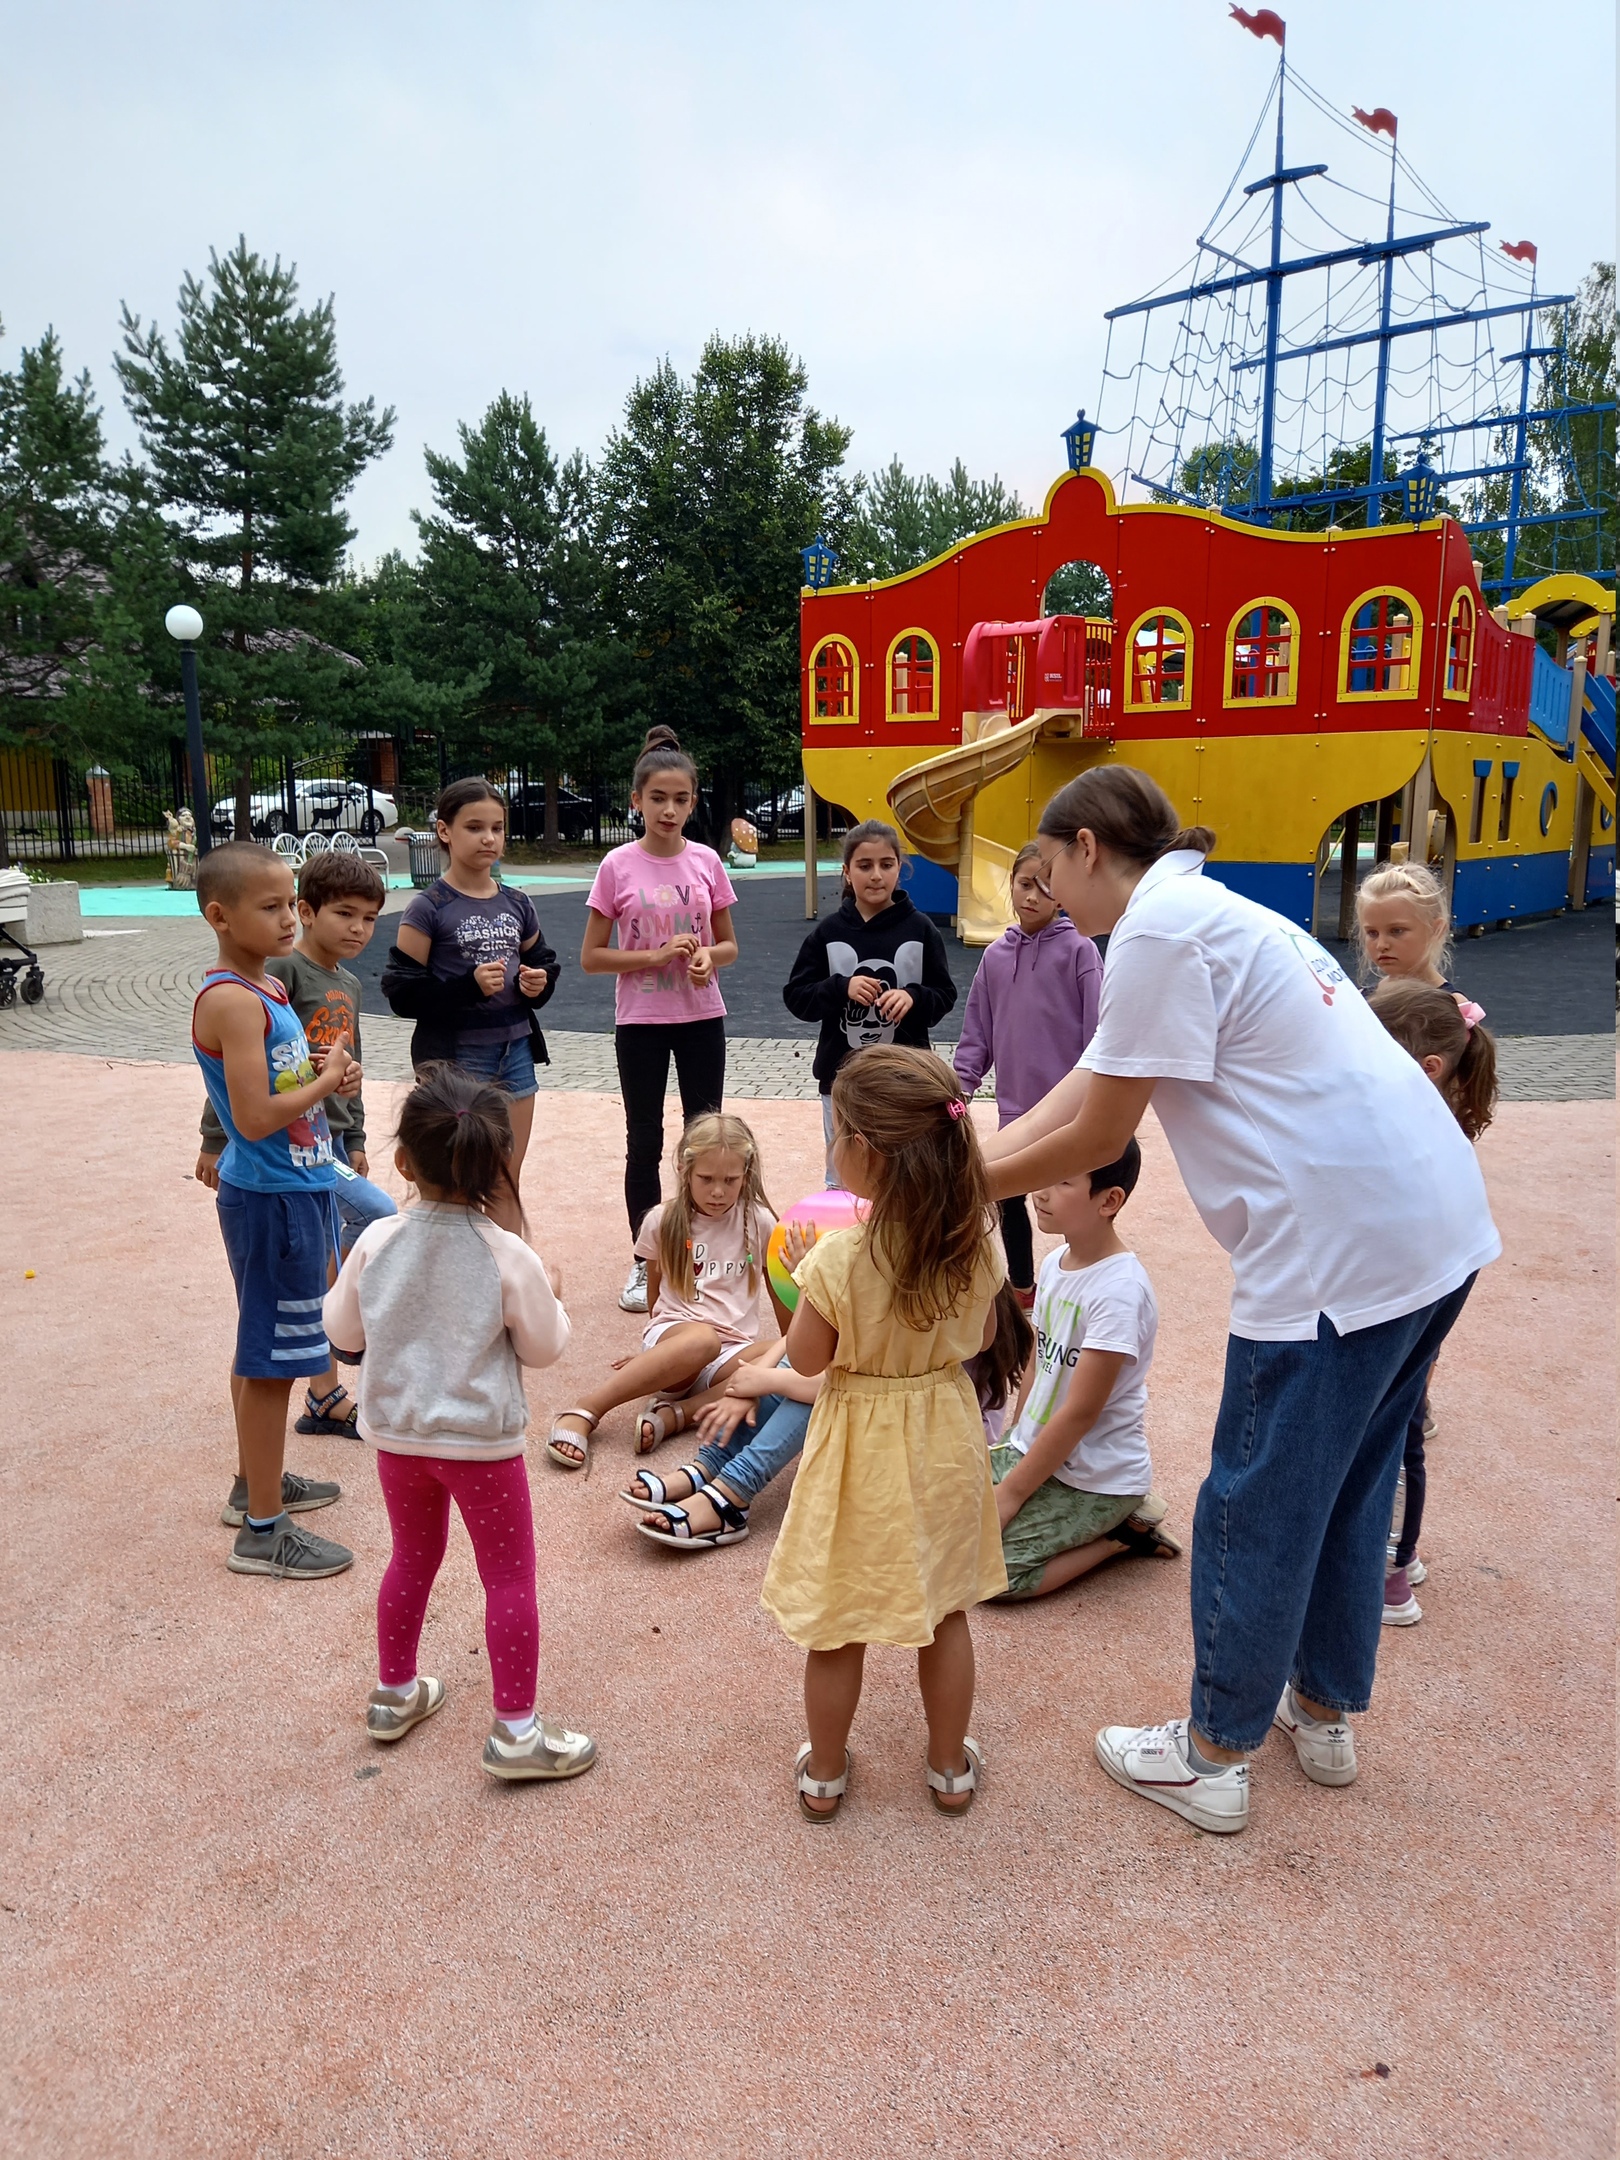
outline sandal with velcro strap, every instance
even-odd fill
[[[938,1771],[925,1760],[926,1779],[931,1801],[937,1810],[951,1816],[965,1815],[971,1808],[984,1770],[983,1756],[975,1740],[969,1734],[962,1743],[967,1765],[965,1771],[949,1775]],[[958,1806],[947,1805],[940,1795],[948,1797],[965,1792],[968,1797]]]
[[[797,1751],[794,1766],[796,1792],[801,1813],[808,1821],[818,1824],[828,1823],[835,1819],[847,1789],[852,1766],[852,1755],[846,1747],[843,1774],[832,1780],[816,1779],[809,1774],[807,1766],[813,1744],[807,1739]],[[830,1799],[836,1804],[825,1810],[814,1809],[807,1805],[807,1799]]]
[[[677,1504],[671,1498],[669,1486],[674,1476],[686,1476],[690,1487],[687,1499],[703,1487],[708,1474],[698,1462],[679,1465],[668,1482],[649,1470],[638,1470],[635,1477],[649,1489],[644,1496],[622,1488],[617,1496],[627,1504],[643,1511],[651,1508]]]
[[[1181,1557],[1183,1545],[1162,1527],[1162,1521],[1148,1514],[1144,1508],[1127,1517],[1105,1535],[1109,1538],[1125,1546],[1130,1554],[1142,1557],[1165,1559]]]
[[[747,1510],[739,1507],[711,1483],[704,1483],[698,1489],[720,1519],[720,1527],[713,1531],[698,1532],[693,1529],[687,1508],[676,1503],[663,1503],[644,1508],[644,1513],[662,1516],[669,1527],[660,1528],[645,1520],[636,1525],[642,1536],[685,1554],[742,1541],[749,1535]]]
[[[312,1390],[306,1389],[306,1410],[295,1423],[295,1432],[306,1435],[325,1435],[353,1439],[358,1437],[357,1423],[358,1404],[341,1382],[324,1396],[317,1397]],[[333,1406],[346,1400],[350,1406],[347,1415],[333,1415]]]

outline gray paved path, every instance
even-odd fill
[[[189,1011],[212,950],[204,927],[186,920],[98,921],[82,944],[43,949],[47,992],[41,1005],[0,1010],[0,1048],[57,1051],[110,1059],[189,1064]],[[1611,1033],[1509,1036],[1499,1043],[1506,1100],[1612,1099],[1616,1089],[1615,1038]],[[733,1034],[727,1051],[730,1093],[749,1098],[808,1098],[816,1092],[810,1066],[814,1035],[808,1029],[799,1037]],[[617,1092],[611,1034],[547,1031],[553,1062],[541,1079],[547,1089]],[[408,1078],[410,1025],[373,1008],[364,1019],[365,1064],[381,1080]]]

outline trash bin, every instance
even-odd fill
[[[436,835],[432,832],[419,834],[412,832],[407,839],[412,885],[420,890],[429,887],[443,874],[444,862],[443,853]]]

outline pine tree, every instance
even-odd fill
[[[344,405],[332,299],[300,309],[295,267],[260,258],[242,238],[224,259],[211,252],[207,284],[187,273],[180,288],[175,345],[124,307],[122,352],[114,361],[149,463],[154,496],[174,521],[175,560],[191,586],[208,628],[199,668],[209,743],[236,760],[236,831],[247,836],[254,753],[291,753],[309,747],[310,727],[339,719],[357,662],[329,641],[330,610],[323,606],[353,535],[342,506],[364,467],[391,444],[394,415],[371,401]]]
[[[556,840],[559,781],[564,771],[582,779],[606,742],[604,685],[612,665],[599,630],[600,565],[593,543],[592,475],[578,453],[559,464],[525,397],[502,391],[475,428],[459,427],[460,459],[429,450],[425,456],[436,512],[415,518],[421,535],[419,651],[438,679],[459,680],[482,743],[509,764],[534,765],[545,775],[545,837]]]
[[[996,476],[985,482],[972,481],[961,459],[955,460],[944,483],[930,475],[912,476],[896,456],[881,473],[857,476],[851,486],[851,510],[839,536],[840,578],[852,581],[900,574],[942,554],[963,538],[1028,514],[1026,505]]]
[[[798,684],[800,548],[848,515],[848,495],[838,476],[850,431],[806,404],[807,372],[779,340],[751,336],[709,339],[693,378],[684,382],[667,361],[629,394],[623,425],[611,436],[600,470],[601,537],[609,619],[627,648],[631,673],[624,713],[670,723],[693,752],[709,792],[711,832],[724,832],[742,779],[773,780],[797,768],[799,753]]]

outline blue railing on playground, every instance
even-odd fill
[[[1604,676],[1588,676],[1582,715],[1582,733],[1610,773],[1614,773],[1616,761],[1616,696],[1614,681]]]
[[[1547,739],[1566,750],[1569,746],[1570,709],[1573,684],[1572,671],[1555,663],[1541,646],[1535,648],[1529,710],[1529,719]]]

